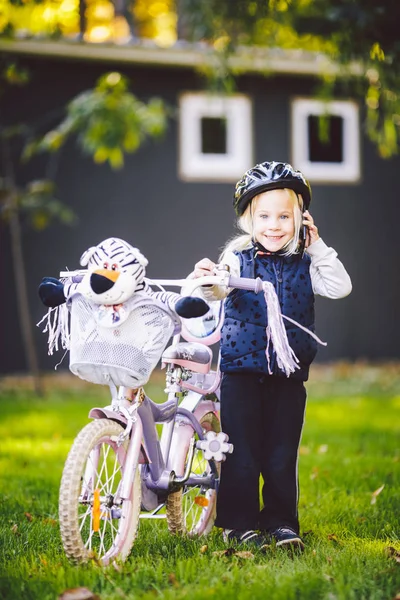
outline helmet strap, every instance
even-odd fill
[[[280,250],[276,252],[273,252],[269,251],[261,244],[253,238],[252,241],[255,251],[254,257],[261,256],[280,256],[285,254]]]

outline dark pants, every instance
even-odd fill
[[[224,373],[221,388],[221,421],[223,431],[228,434],[235,451],[222,464],[221,480],[217,502],[217,526],[230,529],[252,529],[273,530],[285,524],[299,533],[297,457],[304,417],[306,394],[303,382],[282,377],[266,376],[250,373]],[[259,478],[261,474],[264,481],[262,492],[264,507],[260,512]]]

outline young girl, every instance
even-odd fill
[[[266,354],[266,306],[262,295],[242,290],[229,290],[214,286],[202,289],[205,300],[225,299],[225,319],[221,336],[221,418],[224,429],[234,446],[234,451],[223,464],[217,504],[217,526],[224,528],[224,540],[262,545],[274,539],[277,546],[288,544],[302,548],[304,544],[299,535],[297,459],[305,409],[306,395],[304,383],[308,378],[309,367],[316,354],[316,341],[301,329],[285,321],[289,343],[299,360],[299,368],[288,377],[279,369],[273,347],[269,349],[269,369]],[[333,299],[346,297],[351,291],[351,281],[335,251],[323,242],[308,210],[311,199],[311,188],[301,173],[288,164],[277,162],[264,162],[247,171],[235,187],[234,204],[240,228],[245,232],[228,243],[219,261],[229,266],[232,275],[262,279],[273,283],[280,302],[282,313],[314,331],[314,293]],[[195,265],[194,278],[212,274],[216,265],[206,257]],[[263,478],[262,494],[264,507],[260,512],[259,497],[259,475]]]

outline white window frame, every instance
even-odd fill
[[[207,93],[200,93],[184,92],[179,98],[179,178],[188,181],[207,181],[236,182],[253,163],[253,144],[252,103],[248,96],[241,94],[235,94],[231,96],[224,96]],[[227,154],[202,153],[201,121],[203,117],[218,118],[225,118],[227,125]]]
[[[295,168],[300,170],[310,182],[321,183],[357,183],[360,179],[360,142],[359,107],[355,101],[337,101],[325,102],[320,100],[307,98],[293,98],[291,116],[292,122],[292,162]],[[339,163],[309,161],[308,116],[319,116],[324,114],[343,117],[343,161]]]

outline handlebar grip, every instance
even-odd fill
[[[258,294],[263,288],[263,281],[259,278],[254,279],[250,278],[230,277],[229,280],[229,287],[240,289],[244,289],[246,290],[253,291]]]
[[[79,275],[81,274],[77,275],[74,275],[71,279],[73,283],[80,283],[83,279],[83,275]]]

